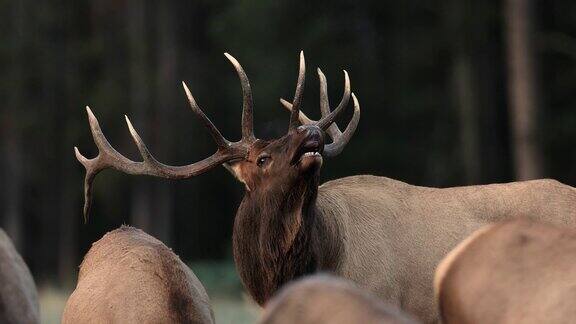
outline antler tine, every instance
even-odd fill
[[[89,118],[89,123],[92,135],[99,152],[95,158],[89,159],[83,156],[79,151],[77,147],[74,147],[76,157],[80,163],[84,166],[86,170],[84,190],[84,195],[85,199],[83,211],[84,219],[86,222],[91,206],[92,188],[92,184],[96,175],[102,170],[108,167],[111,160],[123,163],[127,163],[132,162],[119,154],[110,144],[104,135],[100,127],[97,119],[88,106],[85,107]]]
[[[292,105],[291,115],[290,119],[289,130],[295,129],[298,125],[299,115],[303,94],[305,82],[305,60],[303,51],[300,52],[299,74],[294,97]]]
[[[182,82],[182,84],[192,110],[201,120],[204,126],[209,132],[219,149],[224,149],[228,147],[229,143],[222,135],[212,122],[204,113],[199,107],[196,102],[185,82]]]
[[[302,124],[311,124],[317,122],[313,120],[306,116],[304,112],[300,111],[299,112],[299,122]],[[280,102],[284,108],[288,110],[290,113],[292,110],[292,103],[289,102],[282,98],[280,98]]]
[[[356,97],[353,92],[351,95],[353,99],[354,105],[354,113],[352,118],[345,130],[344,133],[333,139],[333,142],[325,146],[323,154],[328,157],[333,157],[341,153],[343,149],[347,144],[355,132],[360,118],[360,106]]]
[[[334,122],[334,121],[342,112],[347,106],[349,101],[351,89],[350,91],[350,82],[349,77],[347,71],[344,70],[345,83],[343,96],[338,106],[331,112],[327,115],[323,117],[319,122],[318,120],[317,126],[324,130]]]
[[[85,166],[86,172],[84,183],[84,197],[83,216],[85,224],[87,222],[87,218],[91,207],[92,188],[92,183],[97,172],[94,172],[90,165],[92,160],[88,159],[82,155],[79,151],[77,147],[74,147],[76,158]]]
[[[326,132],[330,137],[333,140],[341,134],[341,132],[337,125],[335,123],[331,124],[326,131]],[[317,123],[317,121],[310,119],[304,112],[300,111],[299,112],[299,120],[301,124],[306,125],[313,124]],[[284,99],[280,97],[280,102],[285,109],[291,112],[292,110],[292,104]]]
[[[321,114],[323,118],[330,114],[329,101],[327,90],[327,81],[325,76],[319,67],[317,70],[320,84],[320,104]],[[332,139],[334,139],[342,133],[336,124],[337,123],[333,123],[328,127],[327,132]]]
[[[226,57],[233,65],[236,70],[238,75],[241,82],[242,89],[243,93],[243,101],[242,124],[242,139],[245,140],[251,141],[255,140],[254,132],[253,127],[253,100],[252,93],[248,77],[239,63],[234,57],[227,53],[223,53]]]

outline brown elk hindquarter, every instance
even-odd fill
[[[443,321],[447,323],[567,323],[576,318],[576,308],[574,303],[576,296],[576,230],[568,229],[523,219],[508,221],[487,226],[479,230],[453,250],[439,266],[435,277],[435,289]]]
[[[203,286],[190,269],[168,248],[161,242],[140,230],[126,226],[122,227],[106,234],[102,239],[95,243],[85,257],[80,268],[77,287],[68,300],[64,310],[62,323],[213,323],[213,315],[208,297]]]

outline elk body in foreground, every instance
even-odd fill
[[[197,105],[188,88],[184,85],[192,110],[201,120],[219,147],[213,155],[199,162],[183,166],[171,166],[160,163],[151,154],[127,118],[129,129],[143,158],[142,162],[129,160],[113,149],[104,136],[94,115],[88,108],[90,127],[100,154],[92,159],[87,159],[76,150],[77,157],[87,170],[85,181],[85,216],[90,208],[92,183],[97,173],[107,167],[131,174],[142,174],[174,179],[190,178],[223,164],[246,186],[245,194],[236,214],[233,232],[233,249],[236,266],[244,285],[255,300],[262,305],[285,283],[295,278],[317,271],[333,272],[356,282],[380,296],[429,322],[437,321],[432,282],[436,265],[457,243],[482,225],[517,215],[532,216],[551,223],[574,225],[576,221],[572,214],[576,207],[576,189],[551,180],[545,180],[440,189],[415,186],[384,177],[365,175],[337,179],[320,185],[320,172],[323,161],[340,153],[353,135],[360,117],[359,102],[350,91],[350,83],[346,72],[343,98],[334,110],[329,109],[325,77],[319,69],[321,120],[311,121],[300,110],[304,86],[305,64],[301,53],[299,74],[293,103],[282,102],[291,111],[288,134],[273,140],[256,139],[253,132],[253,114],[252,94],[247,76],[237,61],[228,55],[240,78],[243,92],[242,139],[237,142],[227,141]],[[354,115],[343,133],[333,121],[348,105],[351,96],[354,104]],[[325,141],[326,134],[333,142]]]
[[[567,323],[576,319],[576,308],[574,303],[576,296],[576,230],[524,220],[514,220],[486,226],[478,230],[456,247],[440,264],[437,270],[435,280],[435,289],[444,323]]]
[[[27,266],[13,245],[11,240],[1,228],[0,231],[0,323],[26,324],[39,323],[40,321],[38,294],[33,278]]]
[[[141,230],[126,226],[123,226],[106,234],[92,246],[81,264],[76,288],[68,300],[63,313],[62,323],[136,323],[214,323],[213,315],[209,300],[204,288],[192,271],[164,244]]]
[[[271,300],[267,302],[260,323],[265,324],[290,324],[294,323],[307,324],[325,323],[342,324],[354,323],[377,324],[417,324],[416,320],[401,312],[398,308],[388,305],[369,292],[344,279],[329,275],[321,274],[306,277],[300,280],[295,281],[283,287]]]

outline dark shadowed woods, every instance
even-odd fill
[[[352,87],[362,105],[362,117],[357,133],[342,155],[324,164],[323,180],[364,173],[383,175],[417,185],[446,186],[498,182],[551,176],[573,186],[576,182],[576,3],[567,0],[543,1],[516,0],[494,1],[332,1],[328,2],[284,1],[62,1],[0,0],[0,183],[0,224],[12,238],[39,282],[73,283],[77,266],[92,242],[124,222],[141,228],[171,246],[185,260],[229,259],[233,217],[244,189],[221,168],[183,182],[129,176],[107,170],[96,180],[94,205],[87,225],[82,222],[82,185],[84,170],[72,154],[75,145],[90,158],[97,153],[88,128],[85,106],[91,107],[112,144],[134,160],[138,155],[123,119],[127,113],[155,156],[169,164],[184,164],[201,159],[216,150],[209,137],[190,111],[180,82],[186,80],[201,107],[230,139],[240,137],[241,91],[235,72],[222,54],[228,51],[244,65],[254,89],[256,134],[265,138],[284,133],[289,119],[277,99],[290,96],[296,83],[298,51],[304,50],[309,68],[303,109],[312,117],[318,117],[318,84],[314,67],[321,67],[328,77],[330,96],[335,102],[342,90],[342,68],[351,73]]]

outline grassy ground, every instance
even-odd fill
[[[191,264],[191,267],[204,285],[210,297],[215,316],[216,323],[232,323],[237,324],[250,323],[254,323],[258,317],[260,310],[249,298],[244,295],[240,282],[234,270],[233,264],[226,262],[204,262]],[[55,288],[55,286],[44,286],[39,289],[40,295],[41,319],[41,323],[46,324],[53,324],[60,323],[61,316],[67,299],[72,291],[63,289]]]
[[[40,296],[41,323],[52,324],[60,323],[61,316],[63,311],[66,300],[70,293],[70,292],[52,287],[42,287],[39,292]]]

